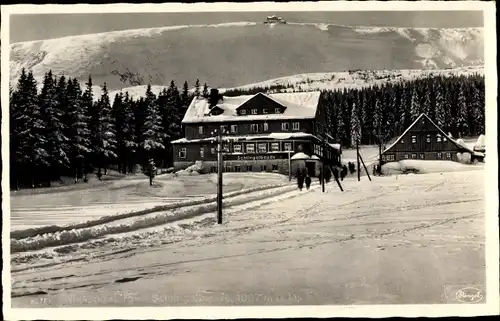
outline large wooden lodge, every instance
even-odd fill
[[[482,161],[484,157],[484,154],[473,150],[455,140],[444,132],[440,127],[425,114],[421,114],[394,142],[382,152],[381,164],[392,162],[396,162],[409,159],[426,160],[436,160],[459,161],[459,155],[470,154],[471,161],[477,160]]]
[[[224,170],[228,172],[241,172],[245,171],[258,172],[262,171],[288,173],[291,156],[298,152],[302,152],[311,157],[316,156],[331,165],[340,165],[341,146],[330,140],[331,136],[325,134],[326,127],[323,107],[320,101],[320,92],[285,93],[269,94],[260,93],[233,97],[223,97],[213,88],[209,98],[195,97],[188,108],[182,121],[185,137],[172,142],[174,151],[174,166],[176,170],[183,169],[199,161],[203,161],[204,171],[217,172],[217,145],[218,131],[222,130]],[[306,163],[312,175],[316,174],[314,164]]]

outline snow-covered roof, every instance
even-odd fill
[[[312,159],[316,160],[320,160],[320,158],[316,155],[312,155],[311,158]]]
[[[341,151],[341,144],[335,143],[331,143],[329,144],[330,146],[331,147],[339,151]]]
[[[432,125],[437,128],[440,133],[449,140],[457,146],[470,152],[473,153],[473,151],[463,143],[463,140],[459,141],[455,140],[450,136],[452,135],[447,134],[431,119],[424,113],[422,113],[395,141],[388,147],[382,152],[382,154],[388,151],[400,141],[400,139],[406,135],[408,131],[416,125],[420,119],[424,117],[431,122]]]
[[[264,135],[252,135],[238,136],[234,135],[228,136],[223,136],[223,141],[231,141],[248,140],[265,139],[282,140],[294,138],[299,138],[314,137],[314,135],[308,133],[300,132],[296,132],[294,133],[271,133]],[[212,136],[214,137],[209,137],[205,138],[189,140],[185,138],[178,139],[170,142],[174,144],[181,143],[187,143],[210,142],[215,141],[219,138],[216,136]]]
[[[309,119],[315,117],[321,92],[316,92],[286,93],[266,94],[260,93],[253,95],[245,95],[233,97],[225,97],[217,106],[223,110],[223,113],[219,115],[209,115],[209,105],[208,100],[202,97],[195,97],[190,104],[181,123],[223,122],[245,121],[254,120],[270,120],[293,119]],[[237,108],[257,95],[264,95],[282,105],[287,107],[283,113],[279,114],[237,115]]]
[[[291,157],[291,160],[301,160],[310,159],[311,157],[306,154],[302,152],[299,152],[295,154]]]

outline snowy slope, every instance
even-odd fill
[[[106,83],[111,90],[146,84],[168,84],[172,79],[182,83],[185,79],[192,85],[197,78],[215,87],[232,87],[278,77],[315,71],[363,69],[390,69],[445,68],[469,65],[481,65],[483,61],[483,28],[432,29],[352,27],[327,24],[290,23],[285,25],[276,25],[272,28],[261,23],[249,22],[234,22],[214,25],[178,26],[117,31],[11,44],[10,72],[12,81],[16,81],[22,68],[32,69],[37,79],[41,80],[44,73],[50,69],[57,75],[64,74],[85,83],[90,73],[96,85]]]
[[[460,287],[471,284],[481,289],[485,286],[485,258],[484,171],[380,177],[359,182],[355,179],[343,180],[344,192],[340,192],[335,184],[328,184],[324,193],[317,187],[307,192],[290,192],[295,197],[277,196],[267,203],[251,209],[251,204],[225,210],[224,224],[217,226],[214,212],[197,218],[131,233],[118,234],[100,239],[31,253],[16,253],[11,256],[13,307],[27,307],[105,305],[150,306],[194,305],[365,304],[429,304],[458,303],[455,294]]]
[[[393,83],[408,80],[412,80],[439,75],[447,77],[451,76],[470,75],[478,74],[484,75],[484,66],[468,66],[464,67],[435,70],[416,69],[408,70],[366,70],[335,72],[311,73],[299,74],[290,76],[271,79],[265,81],[253,83],[241,86],[228,88],[218,88],[221,93],[233,89],[250,89],[258,87],[265,88],[271,88],[274,86],[280,86],[291,87],[284,91],[311,91],[341,89],[353,89],[375,85],[380,85],[386,83]],[[137,98],[145,96],[147,85],[131,86],[109,92],[111,101],[113,101],[115,94],[128,92],[130,96]],[[156,85],[152,85],[150,90],[157,95],[167,86]],[[97,100],[101,92],[100,86],[94,86],[93,89],[95,94],[94,98]],[[191,91],[195,91],[192,87]]]

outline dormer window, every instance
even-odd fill
[[[404,139],[401,139],[400,142],[402,144],[404,144]]]
[[[280,125],[282,125],[281,127],[282,131],[288,131],[289,129],[289,123],[283,123]]]
[[[237,133],[237,125],[231,125],[231,133]]]
[[[244,109],[243,108],[240,112],[241,115],[246,115],[246,110]]]
[[[203,126],[199,126],[199,134],[202,135],[204,134],[204,127]]]
[[[416,143],[417,141],[417,137],[415,136],[411,136],[412,143]]]
[[[257,115],[258,114],[258,110],[256,109],[251,109],[252,116],[253,115]]]
[[[281,113],[281,112],[280,108],[275,108],[274,113],[277,114]]]
[[[228,132],[228,128],[227,125],[222,125],[221,124],[220,129],[222,133],[226,133]]]
[[[268,114],[268,109],[265,108],[262,110],[263,114]]]
[[[431,142],[431,136],[432,135],[428,134],[426,136],[426,142],[429,143]]]
[[[436,136],[436,140],[437,142],[441,142],[442,141],[442,137],[441,134],[437,134]]]
[[[294,130],[298,130],[300,129],[300,125],[299,122],[293,122],[292,125],[292,129]]]
[[[264,123],[263,126],[263,131],[266,132],[269,130],[268,125],[268,123]]]

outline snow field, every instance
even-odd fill
[[[401,174],[404,170],[413,169],[418,170],[418,174],[451,172],[466,171],[484,170],[484,164],[480,164],[482,163],[471,165],[463,164],[451,161],[411,160],[404,160],[397,162],[393,162],[382,165],[382,173],[385,175],[394,175]]]
[[[217,206],[214,202],[204,202],[198,205],[196,200],[193,205],[186,205],[182,207],[173,207],[165,209],[146,210],[139,214],[133,213],[125,215],[118,219],[111,217],[112,219],[105,217],[101,221],[84,224],[79,227],[70,229],[66,228],[46,233],[20,239],[11,239],[11,253],[26,251],[37,250],[46,247],[55,246],[84,241],[110,234],[122,233],[159,225],[176,220],[184,219],[216,210]],[[223,204],[228,207],[259,200],[271,197],[289,191],[296,190],[295,186],[286,185],[275,188],[269,188],[265,189],[261,187],[255,189],[251,191],[240,191],[223,200]]]
[[[132,305],[200,305],[200,299],[207,305],[244,304],[238,298],[253,294],[268,298],[282,297],[280,304],[405,304],[456,303],[451,296],[443,296],[444,285],[473,284],[479,287],[484,284],[484,171],[462,171],[413,175],[374,177],[372,182],[349,179],[342,182],[346,192],[341,193],[334,184],[327,184],[326,193],[321,193],[317,184],[309,191],[285,193],[253,204],[240,204],[226,210],[223,225],[216,225],[214,212],[178,222],[156,229],[152,228],[59,248],[67,257],[41,257],[36,262],[44,261],[45,266],[35,266],[18,262],[14,263],[12,274],[13,306],[80,306],[92,304],[109,305],[118,303]],[[176,302],[156,300],[168,296],[181,298]],[[128,283],[116,283],[125,277],[138,280]],[[44,296],[26,296],[36,291],[45,291]],[[245,304],[276,304],[257,300]],[[245,278],[241,278],[241,271],[245,271]],[[18,253],[27,257],[30,253]],[[292,197],[285,200],[286,193]]]

